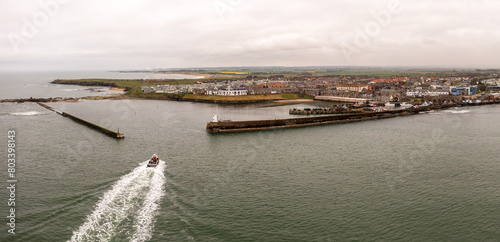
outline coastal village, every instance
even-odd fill
[[[168,80],[147,80],[153,85],[140,87],[144,93],[191,93],[201,95],[235,96],[259,94],[273,94],[290,93],[311,96],[319,100],[342,101],[346,102],[379,103],[393,103],[427,101],[437,103],[452,102],[475,99],[481,94],[482,99],[493,100],[499,98],[500,86],[500,80],[497,73],[486,76],[438,77],[368,77],[364,76],[322,77],[299,77],[287,78],[283,77],[267,78],[246,78],[230,80],[210,80],[189,85],[173,85],[165,84]]]

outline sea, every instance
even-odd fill
[[[319,107],[325,103],[268,103],[245,105],[230,105],[169,101],[139,100],[83,100],[85,101],[49,103],[52,107],[126,135],[124,140],[113,139],[32,103],[0,103],[0,156],[3,160],[0,178],[5,187],[12,183],[8,175],[8,131],[15,131],[15,206],[7,205],[12,192],[5,188],[0,190],[0,241],[500,241],[500,106],[463,107],[387,119],[299,128],[223,134],[210,134],[204,129],[215,113],[222,119],[249,120],[287,118],[289,108]],[[149,78],[155,74],[94,71],[67,72],[0,72],[0,99],[39,97],[77,97],[117,93],[103,88],[98,92],[88,87],[49,84],[56,78]],[[146,162],[155,152],[162,160],[158,168],[146,168]],[[9,217],[11,208],[15,208],[15,234],[9,233]],[[163,76],[167,78],[183,78],[187,76]]]

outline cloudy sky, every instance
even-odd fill
[[[194,67],[245,66],[310,66],[314,65],[331,66],[417,66],[495,68],[500,67],[500,1],[496,0],[410,0],[287,0],[127,0],[87,1],[65,0],[1,0],[0,5],[0,70],[87,70],[106,69],[110,70]]]

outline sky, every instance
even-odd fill
[[[246,66],[399,66],[477,68],[500,68],[500,1],[496,0],[333,0],[188,0],[108,0],[104,1],[90,0],[1,0],[0,5],[0,70],[150,70],[158,68],[221,67]]]

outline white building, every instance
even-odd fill
[[[443,96],[450,95],[450,91],[445,89],[435,89],[431,90],[423,89],[411,89],[406,92],[407,97],[415,97],[434,96]]]
[[[207,90],[207,95],[211,95],[230,96],[237,96],[246,95],[248,94],[248,90],[244,88],[238,88],[224,87],[224,88],[209,90]]]
[[[408,98],[409,97],[423,97],[428,91],[429,90],[415,89],[410,89],[412,90],[407,90],[406,94]]]
[[[450,93],[449,91],[440,89],[436,89],[434,90],[430,90],[427,92],[427,96],[442,96],[449,95]]]

